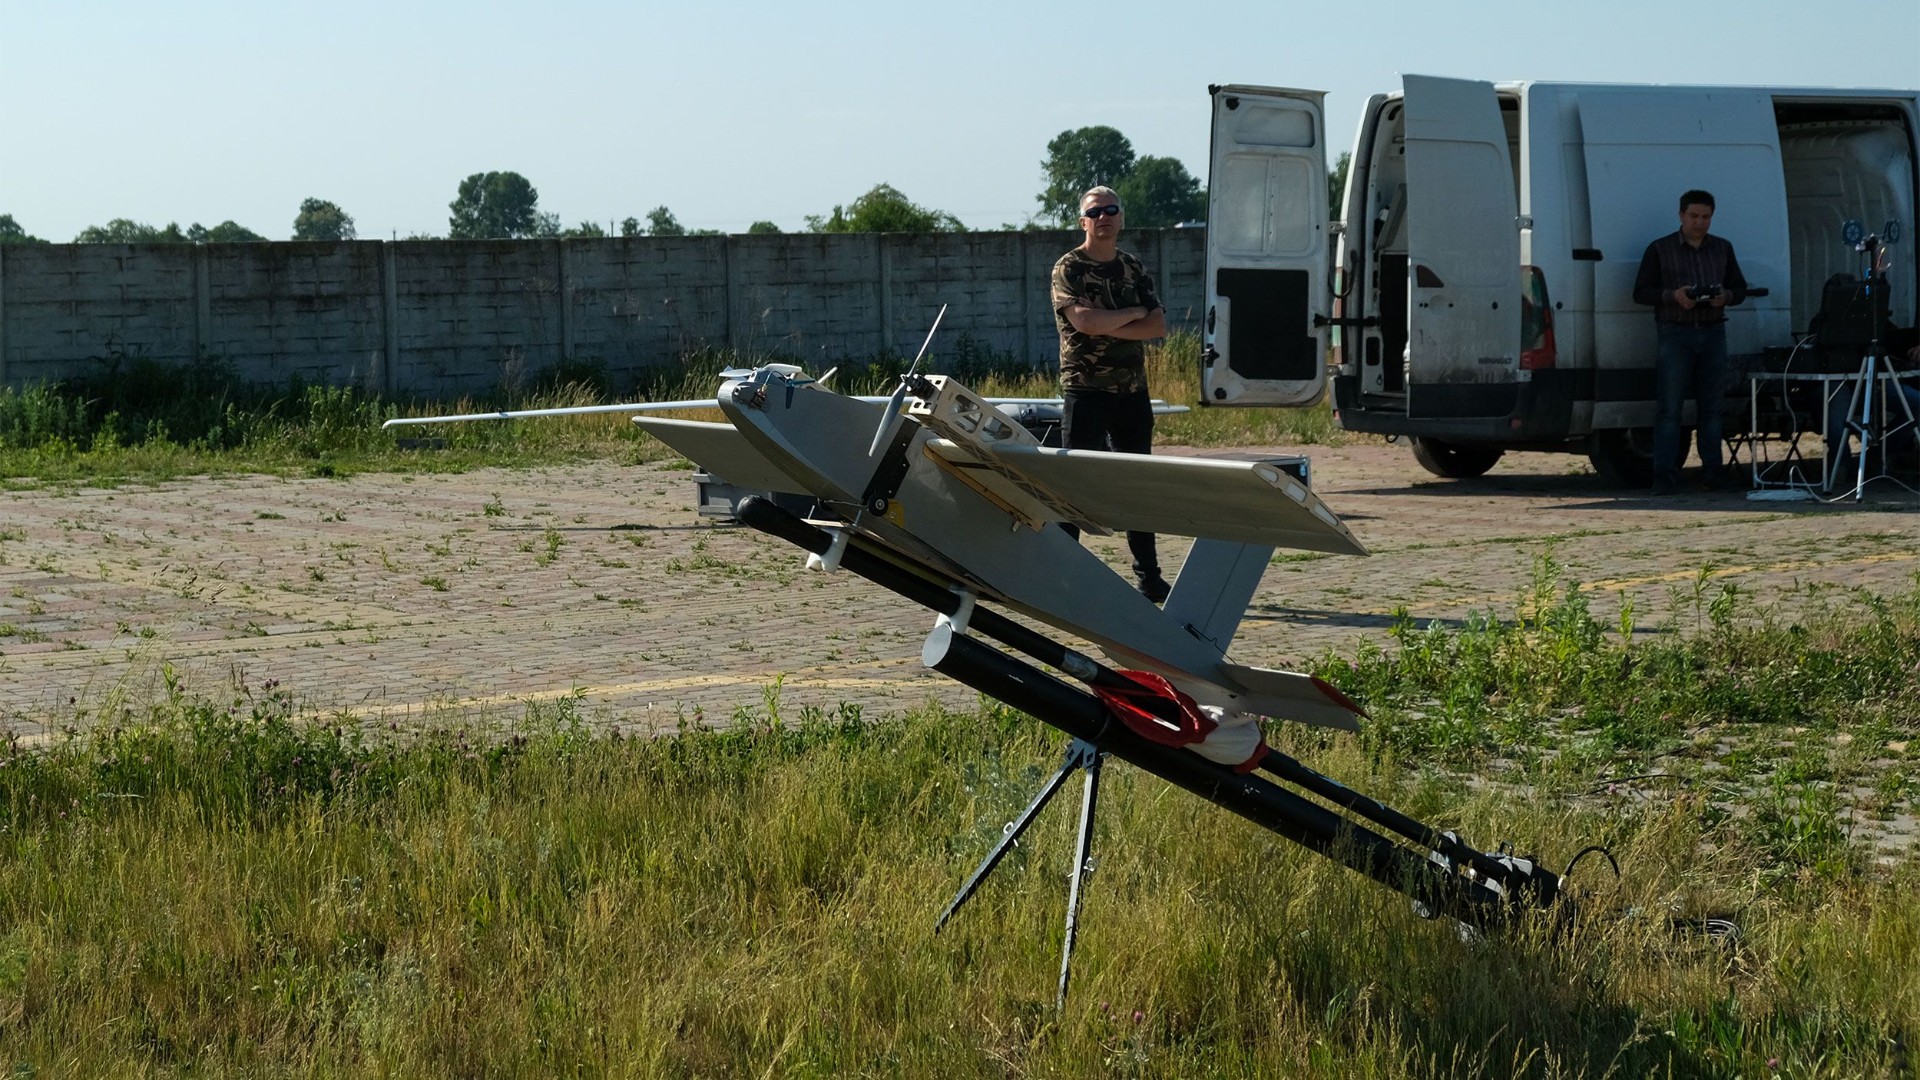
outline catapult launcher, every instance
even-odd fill
[[[1484,930],[1563,899],[1562,878],[1532,858],[1484,851],[1345,786],[1263,743],[1259,716],[1353,730],[1362,712],[1337,689],[1311,676],[1235,664],[1225,653],[1275,545],[1362,556],[1363,547],[1295,472],[1278,463],[1141,456],[1048,448],[990,403],[949,378],[910,376],[881,410],[820,389],[797,372],[764,368],[725,383],[717,401],[732,423],[692,429],[685,422],[640,417],[636,421],[720,476],[752,471],[750,483],[815,496],[813,512],[796,516],[767,498],[747,498],[737,509],[739,521],[804,549],[815,568],[848,571],[938,614],[921,656],[927,666],[1057,728],[1071,739],[1063,764],[1008,828],[936,922],[936,931],[967,901],[1076,771],[1084,778],[1058,998],[1065,999],[1105,760],[1122,760],[1411,897],[1420,913]],[[1132,529],[1197,536],[1164,609],[1152,605],[1059,525],[1064,522],[1096,534]],[[1092,643],[1114,663],[1104,663],[988,605],[992,604]],[[724,459],[750,453],[774,469]]]
[[[1480,930],[1498,927],[1524,911],[1567,907],[1563,878],[1530,857],[1483,850],[1359,793],[1264,744],[1261,717],[1353,731],[1362,709],[1334,687],[1312,676],[1235,663],[1226,653],[1276,546],[1360,556],[1366,550],[1307,484],[1304,463],[1138,455],[1049,448],[999,406],[948,377],[907,373],[889,399],[844,396],[790,364],[724,372],[716,399],[618,407],[641,413],[633,421],[716,477],[767,497],[745,497],[735,511],[740,522],[801,547],[815,570],[847,570],[938,615],[921,654],[925,665],[1062,731],[1070,740],[1064,761],[938,917],[936,930],[957,912],[1076,771],[1083,775],[1083,796],[1058,985],[1064,1003],[1104,764],[1115,757],[1409,896],[1421,914]],[[1061,525],[1098,535],[1129,529],[1195,537],[1165,605],[1156,607]],[[721,409],[727,422],[699,422],[645,414],[690,406]],[[1092,645],[1103,661],[1031,626],[1035,623]]]

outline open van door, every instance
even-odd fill
[[[1407,75],[1403,78],[1409,201],[1408,416],[1421,419],[1506,416],[1516,408],[1520,370],[1522,297],[1515,170],[1496,92],[1490,83]]]
[[[1213,87],[1212,142],[1208,194],[1205,346],[1202,382],[1203,402],[1216,405],[1308,405],[1320,400],[1326,385],[1326,318],[1330,309],[1327,182],[1322,91],[1236,86]]]

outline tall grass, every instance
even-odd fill
[[[379,425],[394,417],[646,401],[711,399],[724,369],[793,360],[789,357],[702,347],[644,371],[627,385],[615,386],[602,363],[565,362],[502,386],[492,395],[447,401],[389,401],[355,388],[302,383],[268,386],[246,383],[217,358],[177,367],[115,353],[95,372],[59,383],[0,388],[0,481],[97,482],[241,471],[325,475],[375,470],[459,470],[484,465],[535,465],[599,457],[634,463],[672,455],[618,415],[553,418],[515,423],[485,422],[383,431]],[[1159,420],[1160,442],[1202,446],[1328,443],[1340,438],[1327,406],[1304,409],[1200,410]],[[929,356],[922,369],[958,377],[991,396],[1041,397],[1058,394],[1057,378],[961,333]],[[1191,334],[1177,334],[1149,349],[1150,382],[1157,397],[1188,404],[1197,398],[1200,344]],[[912,357],[887,355],[843,360],[832,384],[843,393],[887,394]]]
[[[302,711],[288,689],[267,685],[215,697],[169,679],[167,697],[34,748],[13,746],[0,756],[0,1058],[17,1075],[744,1075],[1905,1076],[1920,1003],[1920,879],[1912,853],[1878,865],[1820,824],[1878,789],[1892,812],[1913,812],[1908,740],[1919,593],[1867,598],[1798,628],[1733,608],[1684,639],[1596,625],[1550,564],[1513,616],[1404,631],[1387,647],[1319,665],[1376,713],[1363,737],[1277,732],[1284,746],[1326,771],[1484,845],[1511,838],[1558,868],[1589,841],[1608,843],[1626,871],[1617,884],[1595,858],[1581,863],[1582,917],[1560,933],[1551,919],[1478,938],[1418,918],[1400,897],[1128,768],[1110,768],[1069,1007],[1051,1007],[1074,814],[1062,799],[939,938],[929,922],[1060,756],[1060,742],[1027,718],[997,706],[871,721],[852,707],[785,715],[776,686],[725,729],[623,739],[569,701],[533,706],[508,730],[450,725],[370,730]],[[1678,741],[1652,778],[1623,779],[1615,757],[1566,753],[1657,686]],[[1670,915],[1736,914],[1745,933],[1734,945],[1673,933]],[[1739,746],[1795,747],[1759,755],[1741,784],[1723,779]],[[1446,734],[1476,694],[1484,738]],[[1508,759],[1564,757],[1516,783]]]

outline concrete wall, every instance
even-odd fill
[[[1047,232],[748,236],[517,241],[294,242],[204,245],[67,244],[0,247],[0,384],[19,386],[87,373],[119,357],[182,365],[201,355],[221,358],[250,381],[350,384],[397,396],[446,397],[493,390],[565,359],[605,364],[616,390],[628,386],[640,370],[704,346],[735,348],[748,358],[777,352],[818,369],[887,352],[911,356],[943,302],[949,308],[934,350],[953,349],[964,333],[979,347],[1051,367],[1058,347],[1046,290],[1052,263],[1080,234]],[[1204,230],[1132,230],[1123,240],[1155,277],[1174,326],[1196,328],[1201,315]]]

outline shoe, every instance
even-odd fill
[[[1170,586],[1164,579],[1158,571],[1153,571],[1138,577],[1138,588],[1142,595],[1154,604],[1160,604],[1164,602],[1170,593]]]
[[[1650,497],[1662,497],[1674,495],[1675,490],[1675,484],[1672,480],[1664,479],[1656,479],[1653,483],[1649,493]]]

